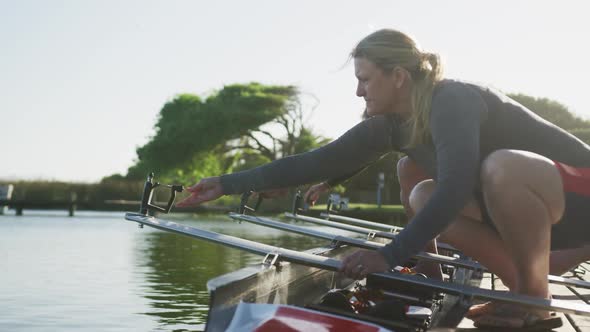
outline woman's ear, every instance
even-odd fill
[[[392,71],[393,81],[394,79],[394,84],[397,89],[399,89],[410,81],[410,74],[405,68],[398,66],[396,66]]]

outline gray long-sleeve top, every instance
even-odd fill
[[[579,167],[590,167],[590,147],[560,128],[544,120],[529,110],[502,94],[480,86],[446,79],[438,84],[433,95],[430,119],[430,130],[433,143],[406,148],[411,130],[399,122],[394,115],[375,116],[358,124],[336,140],[313,151],[280,159],[266,165],[238,173],[223,175],[221,181],[225,194],[234,194],[252,190],[264,190],[310,183],[353,173],[392,150],[404,152],[436,180],[436,189],[425,206],[396,238],[380,251],[392,266],[399,265],[424,248],[427,243],[443,231],[459,213],[479,187],[479,171],[482,160],[492,152],[501,149],[516,149],[534,152],[552,160]]]

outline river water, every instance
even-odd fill
[[[24,216],[0,215],[0,331],[201,331],[205,328],[208,306],[207,280],[247,265],[261,262],[261,257],[219,245],[145,227],[141,229],[133,222],[125,221],[122,213],[78,211],[75,217],[67,217],[66,211],[24,211]],[[306,249],[327,244],[326,242],[245,223],[239,224],[224,216],[205,216],[171,215],[164,218],[208,230],[241,237],[291,249]]]

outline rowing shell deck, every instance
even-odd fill
[[[583,304],[583,303],[590,304],[590,290],[586,289],[575,289],[557,284],[550,284],[549,287],[554,299],[565,300]],[[579,315],[558,313],[562,318],[564,325],[560,328],[552,330],[559,332],[571,332],[590,331],[590,317],[581,316]],[[587,262],[582,264],[575,270],[564,275],[564,277],[570,278],[574,280],[581,280],[590,281],[590,264]],[[481,286],[483,288],[492,289],[492,281],[493,279],[494,288],[498,290],[505,290],[507,289],[497,277],[492,277],[490,273],[485,273]],[[475,329],[472,321],[468,319],[464,319],[455,331],[459,331]],[[574,292],[580,295],[575,294]]]

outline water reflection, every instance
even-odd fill
[[[209,300],[206,284],[207,280],[250,264],[260,262],[262,257],[207,242],[149,228],[140,229],[132,222],[124,220],[123,213],[81,212],[71,218],[64,215],[63,211],[26,211],[24,216],[5,215],[0,217],[0,297],[2,304],[0,315],[0,331],[22,332],[37,331],[199,331],[205,328]],[[245,238],[290,249],[305,249],[327,244],[327,242],[244,223],[240,224],[230,221],[226,216],[204,217],[192,220],[187,216],[173,214],[162,217],[203,229]],[[312,227],[332,234],[339,232],[326,228]]]
[[[136,250],[137,274],[143,276],[145,282],[138,292],[148,300],[151,310],[143,314],[156,317],[162,329],[180,331],[203,331],[206,323],[209,300],[206,284],[209,279],[261,261],[262,257],[238,250],[172,233],[150,230],[140,241]],[[325,241],[268,229],[259,226],[229,222],[189,222],[182,222],[201,228],[281,247],[301,250],[326,245]]]

